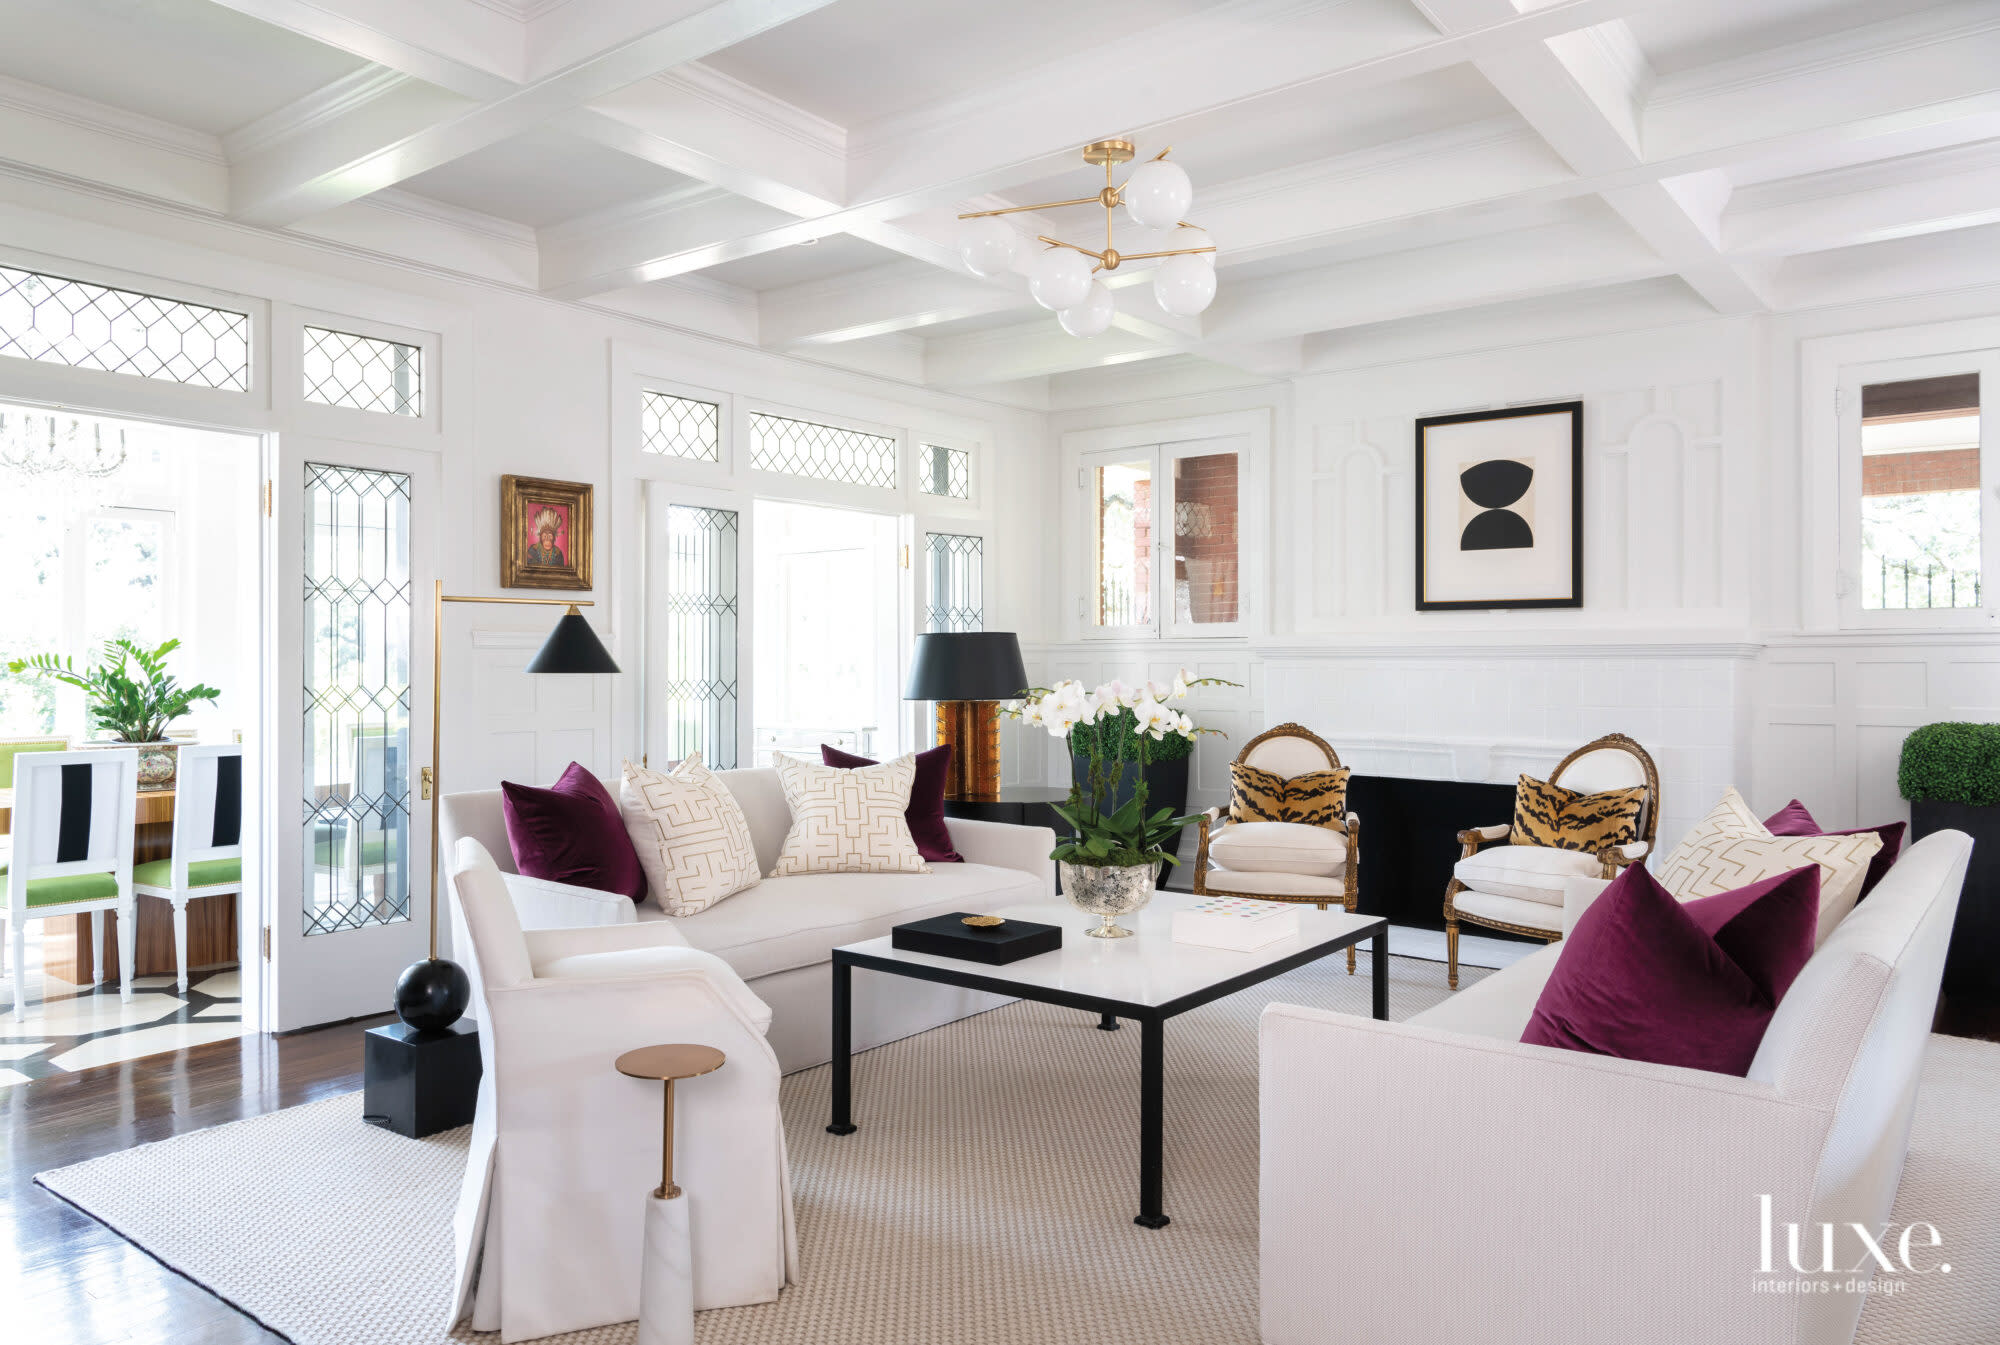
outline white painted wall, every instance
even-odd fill
[[[1662,844],[1669,845],[1733,783],[1766,813],[1798,795],[1830,826],[1906,815],[1894,788],[1895,758],[1908,727],[1946,717],[2000,718],[2000,635],[1976,630],[1932,637],[1812,629],[1805,613],[1830,576],[1809,572],[1806,455],[1834,452],[1801,429],[1801,343],[1817,337],[2000,313],[2000,291],[1971,290],[1766,318],[1713,319],[1607,333],[1600,313],[1572,340],[1539,328],[1530,344],[1500,346],[1488,318],[1426,322],[1422,345],[1455,353],[1426,355],[1401,342],[1380,362],[1350,350],[1351,367],[1250,387],[1175,396],[1156,370],[1104,381],[1108,402],[1053,413],[1051,435],[1267,406],[1279,425],[1270,476],[1271,631],[1247,640],[1056,644],[1038,652],[1051,672],[1090,680],[1185,664],[1229,671],[1247,690],[1203,706],[1198,717],[1231,734],[1200,746],[1194,792],[1203,806],[1226,796],[1226,762],[1246,735],[1289,718],[1311,725],[1364,772],[1509,783],[1518,772],[1544,773],[1570,748],[1605,731],[1627,731],[1650,747],[1663,773]],[[1585,403],[1586,605],[1578,610],[1419,613],[1413,609],[1414,420],[1425,415],[1572,399]],[[1066,778],[1052,753],[1049,779]]]

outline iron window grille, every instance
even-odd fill
[[[720,408],[716,403],[646,390],[642,397],[641,447],[644,452],[709,462],[720,462]]]
[[[251,379],[249,315],[0,265],[0,355],[228,391],[248,391]]]
[[[897,441],[891,437],[759,413],[751,414],[752,466],[759,470],[892,490],[897,484]]]
[[[921,491],[927,495],[964,500],[970,499],[970,473],[971,455],[968,450],[939,445],[922,445],[921,459],[922,467]]]
[[[303,330],[302,375],[305,401],[384,414],[420,416],[422,398],[421,349],[417,346],[306,325]]]
[[[926,534],[925,555],[929,585],[926,624],[928,632],[975,632],[983,630],[983,540],[980,536],[936,533]]]
[[[410,750],[412,585],[409,567],[411,482],[405,474],[307,462],[303,505],[305,513],[302,764],[303,934],[313,936],[402,921],[410,918]]]

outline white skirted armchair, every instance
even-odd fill
[[[1459,925],[1464,922],[1555,942],[1563,937],[1564,886],[1571,878],[1611,878],[1625,865],[1642,861],[1650,853],[1657,831],[1660,800],[1659,776],[1653,759],[1638,742],[1615,732],[1588,743],[1565,756],[1550,776],[1550,783],[1583,794],[1644,787],[1646,797],[1637,820],[1637,840],[1593,852],[1506,843],[1514,829],[1510,822],[1461,830],[1456,836],[1463,849],[1447,887],[1444,905],[1449,989],[1458,989]]]
[[[1329,804],[1322,822],[1280,821],[1231,821],[1229,809],[1212,808],[1197,819],[1198,839],[1193,888],[1198,895],[1241,896],[1264,900],[1315,904],[1320,910],[1338,904],[1351,913],[1358,903],[1358,846],[1360,819],[1341,805],[1335,817]],[[1328,743],[1297,723],[1283,723],[1248,740],[1235,762],[1289,781],[1311,774],[1342,771],[1338,755]],[[1348,948],[1348,973],[1355,971],[1355,951]],[[1344,778],[1338,791],[1344,799]]]
[[[796,1273],[795,1231],[778,1097],[780,1069],[765,1036],[771,1012],[721,958],[686,946],[670,921],[524,932],[500,872],[480,842],[464,838],[453,853],[452,892],[471,947],[458,949],[473,974],[484,1071],[455,1227],[457,1276],[450,1326],[470,1315],[472,1327],[513,1342],[632,1320],[638,1317],[645,1200],[661,1176],[662,1095],[659,1086],[623,1076],[613,1066],[621,1052],[653,1044],[688,1042],[716,1046],[728,1059],[720,1071],[679,1085],[675,1172],[690,1204],[695,1307],[705,1309],[773,1301]]]

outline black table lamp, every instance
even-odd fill
[[[1000,789],[1000,752],[996,702],[1018,697],[1029,685],[1016,633],[1008,632],[927,633],[916,638],[904,699],[936,702],[936,740],[953,748],[946,788],[947,798],[996,799]]]
[[[590,600],[445,595],[440,580],[434,588],[433,738],[432,764],[422,771],[423,794],[432,801],[431,824],[429,917],[429,957],[406,968],[397,981],[394,1003],[399,1019],[418,1031],[440,1031],[460,1019],[469,1002],[470,982],[462,966],[438,956],[439,807],[442,795],[437,788],[441,739],[443,635],[443,604],[448,603],[549,606],[560,605],[568,608],[524,671],[536,675],[617,674],[620,670],[580,610]]]

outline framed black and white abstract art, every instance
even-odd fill
[[[1420,611],[1583,606],[1583,501],[1582,402],[1567,402],[1419,419],[1415,429],[1416,487],[1415,606]]]

